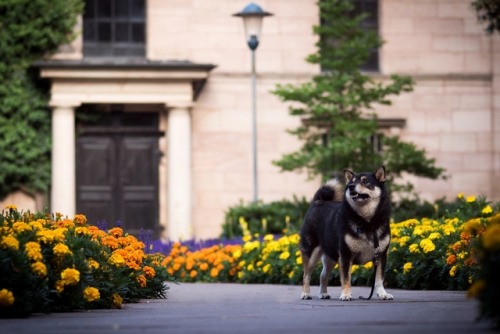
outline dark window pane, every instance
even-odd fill
[[[129,14],[129,0],[116,0],[115,7],[115,11],[116,15],[115,16],[119,18],[128,18]]]
[[[111,0],[99,0],[97,1],[98,5],[97,12],[97,16],[101,18],[107,18],[111,17]]]
[[[95,15],[95,4],[94,0],[88,0],[90,1],[86,1],[84,13],[84,18],[93,18]]]
[[[102,22],[98,23],[98,41],[101,42],[110,42],[111,40],[111,24],[107,22]]]
[[[144,24],[142,23],[133,23],[132,26],[132,42],[143,43],[145,40],[145,33]]]
[[[96,39],[95,25],[93,20],[84,20],[83,29],[83,37],[84,41],[89,41],[94,42]]]
[[[145,16],[145,4],[144,0],[131,0],[131,16],[134,18],[144,18]]]
[[[115,41],[118,42],[125,42],[129,41],[129,34],[128,32],[129,24],[122,22],[118,22],[120,23],[115,23]]]

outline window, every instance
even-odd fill
[[[145,0],[87,0],[83,17],[83,51],[85,57],[145,57]]]
[[[356,16],[366,12],[369,16],[362,22],[361,27],[366,30],[374,31],[374,32],[378,33],[378,22],[379,18],[378,13],[378,0],[354,0],[354,13]],[[371,52],[370,56],[365,64],[361,68],[362,70],[371,71],[379,71],[379,55],[378,48],[374,48]]]
[[[364,13],[368,14],[366,18],[361,22],[361,29],[368,31],[372,31],[378,34],[378,23],[379,19],[378,10],[378,0],[352,0],[353,10],[350,14],[351,17],[356,17]],[[366,63],[359,68],[364,71],[377,72],[379,71],[379,52],[378,48],[371,49],[371,53]],[[321,25],[327,26],[329,24],[321,18]],[[335,45],[335,41],[331,41],[332,45]]]

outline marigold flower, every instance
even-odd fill
[[[77,269],[67,268],[61,272],[61,278],[65,286],[66,285],[75,285],[79,282],[80,278],[80,273]]]
[[[300,256],[296,258],[296,262],[298,265],[302,265],[303,263],[302,257]]]
[[[13,293],[10,291],[6,289],[1,289],[0,292],[0,306],[5,306],[3,307],[10,306],[14,303],[15,299]]]
[[[19,250],[19,242],[14,236],[8,235],[7,236],[3,236],[0,242],[0,244],[1,248],[14,250],[15,251]]]
[[[85,225],[85,224],[87,221],[87,219],[85,215],[83,214],[76,214],[74,217],[74,223],[81,225]]]
[[[83,296],[86,301],[88,302],[92,302],[100,299],[100,293],[98,289],[93,287],[86,287],[83,292]]]
[[[483,214],[489,214],[493,212],[493,210],[491,206],[489,205],[488,205],[484,207],[481,212]]]
[[[210,276],[213,278],[217,277],[219,274],[219,270],[215,269],[217,268],[212,268],[210,272]]]
[[[419,251],[419,245],[415,243],[411,245],[410,244],[409,249],[410,253],[419,253],[420,249]]]
[[[467,203],[471,203],[476,201],[476,197],[472,195],[466,197],[466,201]]]
[[[270,264],[266,264],[262,269],[262,270],[264,273],[268,273],[270,268],[271,268],[271,265]]]
[[[55,282],[55,286],[56,290],[58,293],[62,293],[64,290],[64,285],[65,287],[64,281],[60,280],[58,280]]]
[[[33,272],[41,277],[45,277],[47,274],[47,270],[46,266],[43,262],[39,261],[38,261],[31,264],[31,269]]]
[[[431,241],[433,240],[427,239],[423,239],[420,243],[420,247],[423,249],[424,253],[428,253],[434,251],[435,249],[435,244]]]
[[[190,273],[190,277],[194,279],[195,278],[197,277],[198,273],[196,270],[191,270]]]
[[[404,264],[403,269],[403,273],[405,273],[405,274],[409,272],[413,267],[411,262],[408,262]]]
[[[464,198],[464,193],[463,192],[459,192],[461,193],[457,194],[457,198],[460,199]]]
[[[155,269],[152,267],[148,266],[144,266],[143,270],[146,276],[147,277],[151,279],[152,278],[154,278],[156,273],[155,274]]]
[[[24,222],[20,221],[19,222],[15,222],[12,226],[13,230],[17,233],[21,233],[25,231],[31,231],[32,229],[32,227],[28,224]]]
[[[125,264],[125,260],[122,255],[121,255],[117,253],[113,253],[109,259],[108,258],[108,263],[112,265],[119,266]]]
[[[28,258],[32,261],[39,261],[43,259],[43,256],[41,251],[41,247],[39,243],[30,241],[25,244],[25,251],[26,253]]]
[[[364,266],[364,268],[368,270],[372,268],[373,266],[373,262],[371,261],[369,262],[367,262]]]
[[[89,259],[88,262],[88,267],[91,269],[98,269],[100,266],[99,262],[96,261],[92,259]]]
[[[118,294],[113,294],[111,298],[112,303],[114,308],[121,308],[123,300],[123,298]]]
[[[290,253],[288,251],[284,251],[286,252],[281,253],[279,257],[279,259],[283,260],[287,260],[290,256]]]
[[[457,265],[456,265],[452,266],[452,267],[449,272],[450,277],[455,277],[457,269],[458,269]]]
[[[14,205],[10,204],[12,205],[8,205],[4,208],[7,210],[17,210],[17,206],[15,205]]]
[[[208,269],[208,264],[206,263],[201,263],[199,267],[200,267],[200,270],[205,271]]]
[[[482,243],[483,247],[487,250],[496,250],[500,248],[500,225],[496,224],[495,225],[491,225],[487,228],[482,237]]]
[[[139,286],[143,288],[146,287],[147,283],[147,280],[145,276],[143,275],[138,275],[136,279],[139,284]]]
[[[62,243],[57,243],[53,248],[54,255],[58,257],[62,257],[66,255],[71,255],[72,253],[68,246],[67,245]]]
[[[456,261],[456,256],[452,254],[448,256],[446,260],[447,265],[451,265],[455,263]]]
[[[268,234],[264,236],[263,240],[267,242],[272,241],[274,240],[274,236],[272,234]]]

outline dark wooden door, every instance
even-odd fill
[[[92,123],[82,123],[78,126],[76,170],[77,182],[77,211],[87,216],[89,223],[94,224],[105,224],[109,229],[119,223],[125,231],[141,239],[143,234],[151,233],[153,238],[159,237],[159,221],[158,175],[159,161],[158,138],[160,134],[158,130],[158,113],[108,113]]]

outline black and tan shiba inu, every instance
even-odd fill
[[[301,299],[311,299],[310,288],[310,276],[321,256],[323,266],[320,278],[320,299],[330,299],[327,289],[329,275],[334,267],[338,262],[341,282],[341,289],[340,300],[347,301],[352,299],[351,286],[351,265],[356,264],[364,264],[373,260],[378,263],[375,276],[374,289],[380,299],[392,300],[393,296],[387,293],[383,285],[384,273],[387,257],[387,252],[390,241],[390,228],[389,223],[391,212],[390,200],[384,183],[386,178],[385,168],[382,166],[373,173],[364,172],[356,174],[348,169],[344,170],[346,185],[342,185],[340,181],[333,179],[327,182],[317,190],[306,214],[300,234],[300,246],[304,272]]]

